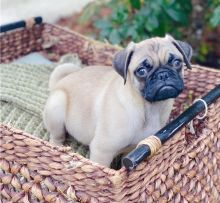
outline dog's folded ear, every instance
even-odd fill
[[[187,42],[179,41],[181,40],[176,40],[186,55],[189,61],[190,60],[191,60],[193,50],[192,49],[191,44],[190,46]]]
[[[113,59],[113,66],[116,71],[116,72],[122,76],[124,80],[124,85],[126,82],[126,81],[128,69],[129,63],[130,65],[131,58],[135,48],[135,44],[136,43],[132,42],[127,46],[127,48],[120,51],[116,53]]]
[[[191,69],[191,65],[190,62],[192,55],[192,47],[187,43],[182,41],[176,40],[174,41],[173,42],[174,46],[178,49],[183,56],[184,60],[184,61],[186,64],[187,68]]]
[[[166,38],[172,42],[173,44],[178,50],[182,55],[184,59],[184,61],[186,64],[187,68],[191,69],[191,65],[190,62],[192,55],[192,51],[193,53],[192,47],[187,43],[179,40],[175,40],[171,35],[167,34],[166,34],[165,38]]]

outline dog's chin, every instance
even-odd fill
[[[145,94],[144,97],[147,101],[152,102],[164,100],[172,98],[175,98],[182,92],[183,88],[177,88],[174,86],[170,85],[167,85],[163,86],[157,89],[154,94]]]
[[[155,98],[156,101],[164,100],[170,98],[175,98],[179,95],[181,91],[180,91],[174,87],[172,86],[167,85],[169,86],[164,86],[159,89],[156,93]]]

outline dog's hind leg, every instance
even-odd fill
[[[43,114],[44,123],[46,128],[50,133],[50,143],[56,145],[62,145],[65,140],[65,114],[66,108],[65,110],[66,104],[66,96],[64,92],[60,90],[59,91],[55,91],[55,92],[51,94],[46,103]]]

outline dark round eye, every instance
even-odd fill
[[[175,59],[172,64],[173,64],[174,67],[180,67],[182,63],[182,61],[178,59]]]
[[[146,77],[147,75],[147,71],[145,67],[140,67],[139,70],[138,68],[136,72],[137,76],[142,77]]]

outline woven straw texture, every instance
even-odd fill
[[[1,186],[2,202],[127,202],[156,202],[163,203],[167,202],[184,203],[190,202],[207,203],[220,203],[220,98],[208,107],[208,116],[202,120],[194,119],[195,135],[191,134],[186,126],[171,139],[152,157],[143,162],[134,170],[129,172],[122,168],[118,171],[104,167],[92,162],[76,153],[71,152],[68,148],[52,147],[46,142],[8,126],[2,124],[0,128],[1,144]],[[3,45],[1,62],[8,62],[22,55],[39,49],[50,58],[57,59],[62,55],[71,52],[77,52],[84,64],[102,64],[109,65],[116,48],[89,40],[79,35],[48,24],[44,24],[28,29],[22,29],[4,34],[0,39]],[[173,117],[178,114],[196,98],[200,97],[215,86],[220,84],[220,72],[195,66],[192,71],[187,71],[185,78],[186,89],[176,101],[173,113]],[[10,47],[10,43],[18,45]]]

